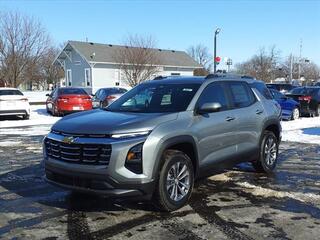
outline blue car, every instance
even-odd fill
[[[269,89],[272,94],[274,98],[279,104],[281,106],[282,112],[282,119],[287,120],[295,120],[299,118],[300,116],[300,104],[294,100],[286,96],[280,92],[274,89],[270,89],[269,87]]]

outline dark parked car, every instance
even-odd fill
[[[300,87],[292,90],[287,94],[285,95],[292,98],[300,103],[300,109],[301,115],[305,115],[313,117],[315,116],[319,116],[320,108],[320,87]]]
[[[95,93],[92,100],[93,100],[93,108],[103,108],[109,105],[120,97],[125,93],[127,92],[127,90],[123,88],[101,88]]]
[[[280,104],[282,111],[282,119],[289,120],[295,120],[299,118],[300,116],[300,103],[286,96],[280,92],[274,89],[270,89],[270,91],[272,94],[275,100]]]
[[[51,94],[47,94],[48,98],[46,102],[46,106],[47,112],[50,112],[54,116],[59,116],[63,115],[67,113],[82,111],[87,110],[92,110],[92,103],[91,98],[84,89],[80,88],[62,87],[64,88],[58,88],[52,91]]]
[[[291,84],[274,83],[268,83],[270,84],[266,84],[269,89],[274,89],[282,93],[287,93],[291,91],[293,89],[297,87],[298,86],[295,86]]]

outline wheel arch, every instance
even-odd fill
[[[170,138],[164,141],[161,145],[158,152],[156,160],[156,165],[154,168],[153,172],[153,176],[158,177],[160,170],[164,163],[164,161],[162,157],[164,152],[169,149],[178,150],[183,152],[187,155],[188,155],[192,162],[194,169],[194,176],[196,177],[198,172],[199,166],[199,158],[198,153],[197,146],[193,137],[188,135],[181,135],[183,136],[178,136]]]

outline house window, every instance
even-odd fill
[[[172,76],[180,76],[182,74],[178,73],[171,73]]]
[[[71,69],[67,69],[66,79],[67,85],[68,86],[72,86],[72,74]]]
[[[91,86],[91,84],[90,77],[91,79],[90,72],[90,68],[86,68],[85,71],[85,80],[86,86]]]

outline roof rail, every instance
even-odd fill
[[[221,77],[221,74],[209,74],[204,78],[207,79],[214,78]]]
[[[156,77],[152,80],[159,80],[167,78],[166,76],[160,76],[162,75]]]
[[[256,79],[254,77],[246,75],[242,75],[241,78],[246,79]]]

